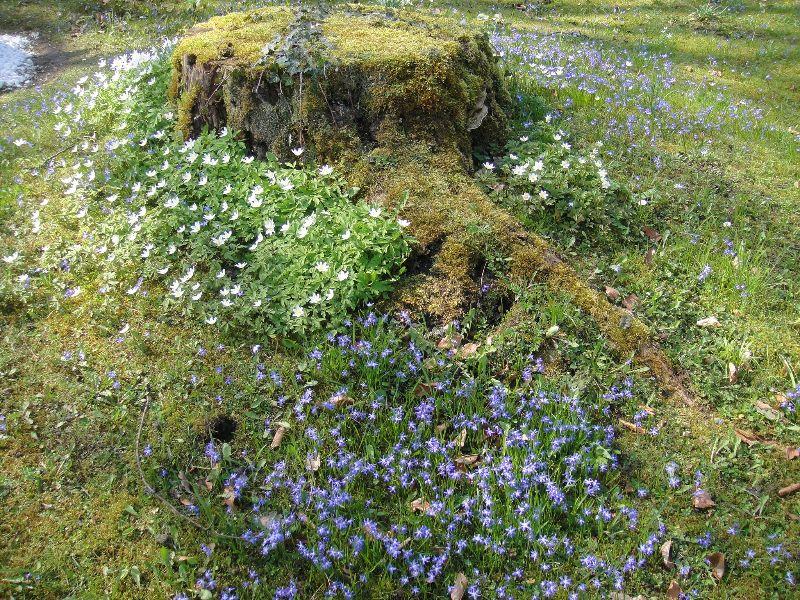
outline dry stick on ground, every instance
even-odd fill
[[[800,491],[800,483],[794,483],[790,485],[780,489],[778,492],[779,497],[783,498],[795,493],[796,492]]]
[[[215,537],[225,539],[239,540],[239,537],[220,533],[213,529],[203,525],[198,521],[180,512],[170,501],[159,494],[147,481],[144,475],[141,464],[140,443],[144,424],[144,420],[149,407],[150,395],[148,392],[145,397],[145,402],[141,413],[135,441],[136,464],[137,470],[146,493],[158,500],[177,516],[195,527]]]
[[[644,428],[635,424],[619,418],[619,424],[628,429],[634,432],[641,434],[645,434],[648,432]]]
[[[71,149],[76,147],[79,142],[75,142],[68,145],[62,148],[50,156],[46,159],[39,165],[38,170],[43,168],[56,158],[65,152]]]

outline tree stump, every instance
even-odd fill
[[[304,156],[336,163],[368,200],[396,210],[410,222],[415,244],[405,277],[391,299],[394,308],[404,308],[432,324],[446,324],[475,306],[488,313],[498,332],[517,326],[528,317],[515,301],[515,292],[537,278],[570,298],[574,304],[593,318],[608,341],[622,354],[648,366],[662,388],[688,404],[693,401],[690,390],[655,343],[643,323],[588,286],[541,238],[527,231],[514,216],[494,204],[472,175],[474,154],[500,148],[506,140],[506,113],[511,102],[487,36],[468,31],[445,19],[414,12],[348,5],[314,24],[285,8],[269,8],[215,18],[190,30],[174,51],[172,95],[178,106],[179,126],[185,136],[195,135],[204,128],[229,127],[239,133],[257,156],[271,152],[282,158],[292,158],[291,148],[302,145]],[[492,304],[481,299],[480,290],[487,281],[497,290]],[[315,43],[327,49],[324,58],[315,54]],[[494,265],[508,265],[499,272]]]
[[[214,18],[190,30],[175,50],[173,92],[178,101],[181,127],[187,135],[197,134],[203,127],[219,128],[226,125],[241,133],[256,156],[271,152],[286,158],[291,147],[303,145],[309,153],[331,161],[347,158],[353,161],[377,147],[395,144],[400,139],[422,141],[441,149],[457,149],[468,166],[475,146],[495,146],[504,143],[506,124],[504,109],[510,102],[490,44],[485,34],[470,33],[446,19],[392,10],[351,6],[310,23],[287,8],[269,8]],[[323,48],[324,56],[315,53],[314,42]]]

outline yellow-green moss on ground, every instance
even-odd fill
[[[390,153],[385,149],[376,150],[359,162],[354,183],[370,190],[370,198],[394,209],[411,222],[410,230],[417,241],[416,254],[430,262],[430,267],[425,272],[412,274],[404,279],[394,296],[394,302],[411,312],[439,322],[445,322],[459,318],[474,304],[479,288],[477,266],[493,260],[510,265],[507,272],[498,274],[510,293],[538,280],[568,296],[574,304],[591,317],[612,346],[623,356],[632,357],[649,368],[663,390],[675,395],[680,402],[693,403],[684,378],[678,375],[668,359],[652,341],[647,327],[627,311],[611,304],[598,292],[590,288],[571,267],[561,260],[543,239],[526,231],[518,220],[491,201],[489,197],[464,170],[456,151],[433,153],[422,144],[395,145]]]
[[[194,55],[199,63],[203,63],[224,58],[250,65],[254,64],[260,56],[264,45],[285,29],[292,19],[292,14],[289,9],[280,7],[270,7],[247,13],[241,12],[215,17],[204,23],[193,27],[179,43],[176,49],[175,57],[187,54]]]

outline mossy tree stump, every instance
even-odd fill
[[[505,141],[510,98],[486,35],[466,31],[449,20],[418,13],[349,5],[324,19],[318,27],[331,48],[325,69],[302,81],[296,76],[288,86],[279,65],[261,60],[263,46],[290,34],[294,17],[288,8],[269,8],[215,18],[192,29],[175,49],[172,93],[179,109],[179,126],[185,135],[195,135],[204,127],[229,127],[241,134],[257,156],[270,152],[289,158],[291,147],[303,145],[305,156],[338,164],[354,185],[360,187],[369,200],[400,211],[410,222],[416,250],[393,302],[434,323],[446,323],[463,315],[476,301],[485,274],[506,291],[503,309],[508,310],[514,302],[513,290],[527,285],[535,278],[568,295],[574,303],[592,317],[614,348],[648,366],[662,388],[691,404],[691,394],[641,322],[588,286],[542,239],[526,231],[515,217],[495,205],[471,176],[474,150],[500,147]],[[487,265],[498,256],[509,266],[503,273],[487,273]],[[520,321],[519,310],[514,310],[507,320]]]
[[[502,144],[507,120],[502,107],[510,102],[488,40],[484,35],[470,34],[451,22],[410,13],[354,7],[326,16],[318,28],[330,48],[325,66],[312,74],[287,80],[278,60],[262,60],[263,46],[291,32],[293,15],[287,8],[270,8],[215,18],[192,29],[175,50],[173,92],[179,97],[180,120],[186,134],[198,133],[204,125],[215,128],[225,124],[244,135],[248,144],[258,156],[268,152],[287,157],[289,146],[303,144],[307,150],[327,160],[356,160],[376,147],[394,144],[399,137],[427,142],[441,148],[458,148],[468,165],[474,144]]]

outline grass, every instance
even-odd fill
[[[778,408],[776,396],[794,388],[800,367],[797,222],[800,171],[798,9],[790,2],[626,2],[613,5],[564,0],[517,9],[502,3],[459,3],[474,27],[487,27],[477,13],[502,13],[504,24],[487,26],[498,34],[533,33],[549,47],[579,58],[596,49],[606,61],[627,56],[633,65],[614,72],[658,80],[666,53],[676,83],[649,98],[640,86],[626,95],[633,103],[612,112],[605,107],[614,90],[589,93],[574,82],[562,88],[522,68],[517,72],[522,98],[541,97],[558,112],[572,145],[587,148],[601,139],[610,175],[648,203],[642,218],[659,234],[656,242],[634,230],[626,240],[576,240],[553,219],[523,214],[527,227],[548,234],[565,257],[597,288],[615,287],[621,300],[635,294],[634,313],[649,325],[670,357],[690,378],[699,402],[687,407],[661,397],[644,373],[611,351],[593,323],[557,291],[535,284],[516,292],[519,305],[498,330],[478,313],[461,324],[464,341],[481,344],[465,358],[434,347],[443,334],[401,324],[352,325],[344,355],[323,338],[291,346],[266,345],[255,358],[250,347],[259,340],[220,338],[215,331],[163,310],[154,297],[100,300],[88,295],[69,305],[3,292],[0,358],[3,472],[0,476],[0,590],[12,597],[162,597],[180,592],[206,597],[198,582],[210,568],[219,592],[237,584],[243,597],[264,595],[297,582],[299,597],[320,597],[333,578],[365,597],[411,595],[413,586],[373,572],[384,568],[377,540],[368,540],[365,554],[345,560],[359,570],[328,577],[320,566],[308,570],[289,552],[267,560],[245,544],[216,537],[186,521],[190,517],[225,534],[238,535],[247,527],[248,503],[237,498],[232,518],[225,505],[227,476],[246,467],[252,482],[271,475],[283,458],[293,479],[313,477],[322,489],[347,476],[347,465],[308,470],[308,454],[334,459],[340,442],[329,432],[345,426],[344,447],[367,460],[393,455],[399,429],[382,409],[369,406],[369,400],[389,392],[411,408],[423,402],[418,383],[435,399],[437,418],[416,430],[452,445],[459,410],[489,417],[484,401],[497,381],[516,394],[530,354],[542,359],[544,372],[533,377],[529,388],[577,396],[592,414],[587,423],[618,426],[619,436],[606,448],[619,464],[602,475],[602,501],[618,510],[607,528],[552,519],[544,531],[569,537],[575,546],[620,567],[630,553],[645,560],[625,578],[625,593],[661,597],[673,579],[697,597],[786,598],[797,592],[786,579],[797,554],[799,496],[779,498],[776,490],[800,479],[800,460],[788,460],[784,449],[797,443],[797,416],[758,409],[757,401]],[[59,184],[26,173],[62,149],[53,131],[50,97],[94,70],[94,60],[171,35],[233,5],[224,3],[60,3],[58,13],[47,3],[36,0],[0,5],[0,30],[35,29],[67,58],[39,88],[1,95],[0,244],[4,257],[18,247],[31,254],[42,242],[27,234],[30,216],[16,207],[51,199],[41,213],[58,222],[65,206]],[[419,592],[442,597],[460,571],[489,598],[520,586],[529,592],[552,576],[531,560],[521,578],[504,579],[517,563],[473,549],[449,560],[448,577]],[[613,133],[615,116],[639,113],[641,103],[666,97],[681,116],[750,104],[716,128],[677,134],[658,124],[656,138]],[[345,516],[416,528],[429,521],[407,505],[415,499],[445,493],[419,481],[396,498],[366,479],[352,484],[355,505]],[[352,344],[360,338],[403,354],[413,338],[428,358],[409,382],[397,382],[385,365],[376,372]],[[215,416],[235,416],[238,430],[216,462],[203,454]],[[140,417],[148,401],[142,445],[154,448],[143,464],[147,483],[178,506],[183,518],[142,489],[134,449]],[[347,385],[355,403],[333,410],[293,406],[314,380],[315,403]],[[497,458],[491,438],[471,431],[457,452],[480,454],[488,465]],[[559,548],[551,571],[590,585],[588,572]],[[712,550],[724,553],[728,566],[721,582],[711,577],[705,558]],[[717,507],[703,512],[692,507],[692,494],[698,486],[710,491]],[[474,379],[478,391],[458,405],[449,384]],[[506,547],[520,553],[532,549],[493,525],[487,528]],[[659,544],[673,540],[672,560],[687,573],[662,568]],[[301,414],[324,434],[318,447],[302,436]],[[277,491],[273,511],[297,511],[289,496]],[[488,481],[495,503],[507,509],[517,503]],[[279,423],[293,422],[278,449],[269,449]],[[571,425],[572,414],[549,408],[537,413]],[[630,376],[636,383],[630,396],[608,391]],[[250,567],[257,569],[262,588],[242,588]],[[638,511],[638,527],[630,531],[622,506]],[[658,430],[657,436],[619,425],[619,419]],[[719,328],[698,328],[697,320],[715,315]],[[373,415],[377,426],[359,426],[359,411]],[[673,460],[680,481],[671,486],[666,466]],[[759,436],[762,443],[744,443],[735,430]],[[281,393],[268,375],[280,372],[286,391]],[[655,535],[651,556],[636,550]],[[512,431],[528,426],[509,418],[502,423]],[[19,137],[33,142],[35,150],[9,143]],[[359,573],[370,574],[369,586],[359,590]],[[564,457],[551,455],[546,461],[555,470]],[[322,359],[308,358],[315,345],[324,350]],[[571,504],[588,500],[570,491]],[[248,501],[263,492],[248,488]],[[320,541],[308,530],[300,538]],[[374,495],[375,509],[363,504]]]

